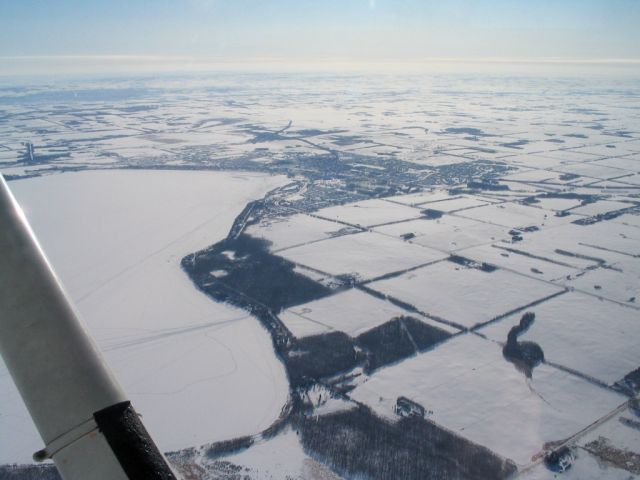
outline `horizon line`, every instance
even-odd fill
[[[486,74],[549,75],[559,76],[606,75],[640,77],[640,58],[584,58],[540,57],[433,57],[381,59],[356,59],[348,57],[287,58],[283,57],[254,57],[232,58],[226,57],[144,54],[103,54],[99,55],[24,55],[0,56],[1,77],[4,82],[11,79],[43,77],[91,77],[107,75],[146,75],[227,73],[305,73],[432,74]]]
[[[278,64],[287,63],[294,64],[333,63],[372,64],[459,63],[489,63],[560,64],[564,63],[573,64],[640,64],[640,58],[619,57],[615,58],[593,57],[508,57],[494,56],[472,57],[423,57],[401,58],[358,59],[351,57],[267,57],[263,56],[257,57],[232,58],[200,55],[164,54],[30,54],[28,55],[0,55],[0,60],[111,60],[115,61],[130,60],[154,60],[195,61],[226,64],[263,63],[274,63]]]

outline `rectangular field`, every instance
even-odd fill
[[[370,285],[373,289],[412,305],[423,312],[459,325],[469,328],[485,323],[496,317],[562,291],[562,288],[499,269],[489,273],[478,268],[465,267],[450,261],[442,261],[392,278],[375,282]]]
[[[411,244],[381,234],[370,232],[365,232],[342,236],[289,249],[278,253],[283,257],[293,262],[334,275],[350,275],[359,280],[372,279],[387,274],[400,271],[442,259],[447,255],[428,248]]]
[[[411,242],[444,251],[451,251],[510,238],[507,228],[460,217],[446,214],[437,219],[421,219],[375,227],[374,231],[400,238],[407,235],[412,235]]]
[[[538,343],[544,352],[546,360],[571,369],[610,385],[621,379],[627,374],[640,366],[640,353],[637,340],[640,336],[640,310],[627,307],[576,292],[568,292],[527,310],[536,314],[536,320],[526,333],[522,334],[520,339]],[[515,314],[479,331],[491,339],[502,342],[506,341],[509,330],[520,321],[521,314]]]
[[[350,289],[343,292],[318,300],[290,308],[283,312],[280,317],[296,336],[310,335],[313,330],[309,326],[305,326],[304,321],[318,325],[316,333],[323,333],[330,330],[342,331],[354,337],[397,317],[409,315],[415,315],[389,302],[375,297],[358,289]],[[433,325],[450,333],[456,333],[458,329],[420,317],[421,321]]]
[[[354,203],[326,208],[315,212],[316,216],[363,227],[367,227],[392,222],[417,218],[421,216],[420,210],[415,208],[379,199],[374,199]]]

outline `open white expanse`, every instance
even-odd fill
[[[559,225],[568,223],[576,218],[570,216],[562,217],[555,217],[553,212],[543,210],[543,209],[515,203],[503,203],[505,204],[491,205],[470,209],[457,213],[460,216],[511,228],[518,228],[536,226],[540,228]]]
[[[335,275],[341,275],[348,274],[356,276],[360,279],[371,279],[383,275],[440,260],[447,255],[429,248],[411,244],[398,239],[368,231],[361,233],[341,236],[284,250],[279,254],[288,260],[305,266]]]
[[[271,250],[275,251],[328,238],[336,233],[340,230],[345,227],[337,222],[325,220],[312,216],[304,214],[298,214],[279,219],[270,219],[257,225],[249,225],[245,232],[257,238],[263,238],[271,242]]]
[[[537,315],[534,323],[520,338],[538,343],[543,350],[547,361],[554,362],[599,380],[607,384],[613,384],[638,367],[640,360],[640,352],[638,348],[638,337],[640,333],[639,315],[637,310],[608,301],[576,292],[569,292],[529,309]],[[520,321],[521,313],[517,313],[479,331],[489,338],[498,341],[506,341],[509,330]]]
[[[485,244],[510,237],[507,228],[461,217],[445,214],[441,218],[430,220],[424,218],[410,221],[390,224],[373,228],[377,232],[398,237],[402,235],[411,234],[415,235],[410,242],[440,250],[452,251],[473,246]],[[437,209],[436,205],[441,202],[434,202],[431,208]]]
[[[370,285],[372,289],[397,298],[414,306],[424,313],[438,317],[468,328],[487,322],[510,311],[524,306],[561,291],[561,289],[544,282],[535,280],[500,269],[490,272],[486,272],[479,269],[465,267],[449,261],[443,261],[401,275],[396,277],[375,282]]]
[[[354,337],[393,319],[393,318],[410,315],[409,311],[404,310],[388,301],[382,300],[355,288],[340,293],[304,304],[292,307],[283,312],[280,317],[296,336],[300,336],[323,333],[332,330],[343,331]],[[445,324],[433,322],[424,318],[419,319],[424,322],[451,333],[456,333],[459,331]],[[317,326],[313,330],[311,325]]]
[[[224,459],[242,467],[248,470],[251,479],[299,479],[322,480],[339,480],[343,478],[335,474],[328,468],[305,454],[303,447],[295,430],[287,428],[282,434],[264,442],[258,443],[248,450],[229,456]],[[208,463],[205,458],[202,464]]]
[[[364,227],[417,218],[421,216],[421,210],[378,199],[373,199],[360,202],[344,205],[329,207],[318,211],[316,214],[321,217]]]
[[[181,257],[225,238],[233,221],[246,204],[283,183],[287,179],[256,174],[220,172],[136,171],[98,171],[48,176],[9,183],[48,256],[131,399],[163,451],[167,451],[259,432],[275,420],[288,396],[288,385],[283,366],[275,357],[268,333],[244,311],[214,302],[199,292],[180,268]],[[3,364],[0,368],[0,463],[27,462],[42,444]]]

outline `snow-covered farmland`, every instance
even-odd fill
[[[408,272],[396,277],[371,283],[370,287],[384,294],[389,295],[414,306],[426,314],[469,328],[482,324],[511,311],[525,306],[562,291],[560,287],[500,269],[490,272],[477,268],[466,267],[450,261],[444,261]]]
[[[372,232],[365,232],[341,236],[285,250],[278,254],[289,260],[315,269],[335,275],[351,275],[362,280],[375,278],[390,273],[400,271],[442,259],[447,255],[431,249],[407,243],[387,236]]]
[[[560,475],[550,476],[550,471],[543,462],[538,463],[532,468],[524,472],[516,478],[520,480],[548,480],[551,478],[562,478],[562,480],[636,480],[640,477],[631,474],[628,470],[618,468],[598,458],[584,450],[581,449],[573,453],[574,457],[570,468]]]
[[[415,220],[374,227],[374,231],[400,238],[411,233],[414,237],[409,241],[425,246],[444,251],[451,251],[497,241],[509,237],[508,228],[450,215],[444,215],[437,219],[428,219],[424,218]]]
[[[551,262],[540,258],[535,258],[521,253],[517,248],[510,244],[504,243],[497,243],[492,245],[487,245],[465,249],[458,253],[478,262],[484,262],[525,275],[542,279],[549,281],[564,281],[570,276],[575,276],[583,271],[569,266]]]
[[[257,225],[251,225],[245,231],[252,236],[265,239],[272,243],[271,250],[276,251],[286,248],[324,239],[336,234],[346,226],[333,221],[324,220],[316,217],[304,214],[298,214],[283,218],[270,219]]]
[[[250,448],[228,456],[223,459],[243,468],[243,477],[257,480],[280,479],[305,479],[328,480],[341,480],[341,477],[331,471],[330,468],[315,460],[306,454],[296,431],[291,428],[287,429],[276,437],[261,441]],[[217,468],[214,464],[217,459],[209,459],[206,454],[197,460],[202,465],[210,472],[215,472]],[[224,468],[221,468],[220,474],[224,474]]]
[[[211,300],[196,290],[178,264],[183,256],[223,238],[243,206],[284,182],[283,178],[252,174],[144,171],[99,171],[42,177],[9,183],[47,254],[118,377],[162,449],[166,451],[258,432],[268,426],[278,416],[289,391],[284,369],[274,354],[270,339],[259,323],[245,312]],[[0,462],[30,461],[31,453],[43,446],[4,366],[0,370]]]
[[[393,318],[409,314],[410,313],[387,301],[379,299],[358,289],[349,289],[349,290],[315,301],[293,307],[282,313],[280,317],[296,336],[301,336],[333,330],[343,331],[354,337],[370,329],[385,323]],[[421,318],[421,320],[434,325],[451,333],[458,331],[446,325]],[[304,321],[317,325],[316,331],[303,327]]]
[[[561,478],[569,480],[637,480],[640,467],[640,432],[637,409],[626,407],[615,411],[613,415],[585,434],[579,437],[571,450],[572,461],[569,469],[562,473]],[[524,480],[548,480],[549,472],[544,463],[540,463],[518,477]]]
[[[566,198],[542,197],[536,198],[537,202],[536,205],[544,209],[556,211],[562,211],[567,210],[580,205],[581,201],[577,199]]]
[[[640,254],[640,229],[632,226],[612,221],[584,225],[569,224],[525,235],[523,241],[514,246],[519,250],[558,262],[581,268],[592,268],[599,265],[604,261],[614,262],[620,260],[620,253],[631,256]]]
[[[561,224],[568,223],[576,218],[571,216],[561,217],[555,217],[554,212],[516,203],[505,203],[501,204],[484,206],[463,211],[456,214],[460,216],[512,228],[531,227],[529,226],[544,227],[555,226]]]
[[[616,168],[608,167],[604,165],[599,165],[595,163],[584,163],[574,163],[557,167],[556,170],[560,172],[578,175],[588,178],[603,179],[614,179],[623,176],[628,173],[622,170]]]
[[[637,305],[640,300],[640,258],[624,255],[618,255],[612,252],[607,252],[607,260],[611,263],[604,268],[592,269],[584,272],[580,275],[571,277],[564,284],[578,290],[585,291],[604,298],[631,305]]]
[[[622,202],[612,201],[607,201],[603,200],[583,206],[578,207],[571,210],[572,214],[591,216],[605,213],[618,210],[626,209],[632,206],[632,204]]]
[[[329,207],[315,212],[320,218],[325,218],[363,227],[367,227],[391,222],[417,218],[421,216],[421,210],[378,199],[373,199],[355,203],[333,207]]]
[[[82,83],[3,89],[1,93],[0,163],[11,178],[44,175],[51,177],[11,183],[18,189],[38,185],[36,196],[62,211],[75,201],[72,219],[42,214],[39,223],[62,235],[49,235],[47,252],[64,260],[61,274],[126,388],[165,450],[195,446],[171,456],[190,460],[187,471],[258,478],[333,478],[330,468],[348,478],[363,476],[360,466],[370,464],[366,418],[358,415],[323,431],[308,427],[348,404],[351,393],[388,419],[399,395],[421,403],[436,422],[530,468],[536,479],[553,477],[543,462],[543,443],[569,439],[569,448],[580,453],[566,479],[631,478],[632,470],[621,472],[587,452],[585,443],[606,435],[615,447],[631,449],[638,436],[624,434],[616,408],[624,399],[609,384],[640,365],[632,345],[639,335],[631,316],[638,313],[640,240],[640,135],[639,82],[586,78],[569,79],[471,76],[225,75],[210,76],[103,81],[79,90]],[[14,390],[0,390],[0,458],[20,462],[41,446]],[[286,396],[286,379],[272,352],[275,347],[290,374],[302,371],[305,387],[291,389],[292,405],[304,405],[310,422],[299,423],[301,411],[292,410],[286,426],[272,437],[252,436],[253,446],[240,452],[202,443],[255,433],[273,420]],[[536,366],[528,382],[517,359],[501,352],[508,330],[529,310],[538,316],[519,341],[543,350],[548,362]],[[179,258],[222,239],[241,209],[230,238],[208,264],[206,251],[193,279],[211,298],[204,297],[177,267]],[[410,320],[384,323],[405,313],[450,332],[496,320],[471,333],[429,345],[429,328],[418,329]],[[370,435],[380,449],[411,463],[401,444],[416,445],[410,428],[393,437]],[[53,174],[91,168],[157,168],[154,172]],[[335,456],[336,431],[354,445],[344,468]],[[108,202],[93,178],[116,178]],[[461,451],[436,448],[436,454],[458,465]],[[271,340],[247,311],[228,307],[232,303],[257,313],[272,335]],[[85,179],[82,193],[73,185],[48,188],[73,178]],[[280,303],[273,300],[299,286],[301,295]],[[420,418],[407,418],[389,429],[424,424]],[[257,176],[204,173],[236,170],[261,173]],[[309,451],[309,430],[317,447],[326,440],[327,450]],[[624,381],[628,392],[635,387],[636,372]],[[269,195],[245,211],[243,206],[269,191]],[[613,411],[612,421],[600,426],[598,419]],[[174,168],[193,170],[190,174],[157,171]],[[281,184],[265,178],[286,173]],[[572,438],[589,424],[594,432]],[[387,469],[386,479],[403,477]],[[189,179],[162,183],[158,178]],[[410,477],[425,479],[432,470]]]
[[[449,212],[487,205],[492,202],[476,197],[465,195],[426,204],[422,207],[437,210],[443,212]]]
[[[520,338],[538,343],[544,352],[546,360],[571,369],[610,385],[621,379],[640,365],[640,351],[637,346],[640,333],[639,310],[576,292],[569,292],[528,309],[536,315],[535,323]],[[509,330],[520,321],[521,314],[515,314],[479,331],[490,338],[502,342],[506,341]]]
[[[389,197],[387,200],[411,206],[423,205],[428,203],[451,199],[455,197],[451,195],[445,190],[426,190],[426,191],[405,195]]]
[[[640,173],[640,157],[637,155],[633,155],[628,157],[622,157],[610,158],[603,160],[598,161],[592,163],[596,164],[614,168],[618,168],[631,172]]]
[[[449,340],[435,349],[379,371],[352,392],[352,398],[365,403],[381,416],[394,419],[393,408],[399,395],[405,396],[432,412],[433,421],[522,465],[528,464],[542,449],[546,442],[563,440],[605,415],[625,401],[625,396],[605,390],[566,372],[544,365],[537,367],[530,382],[510,363],[503,358],[500,346],[471,333]]]

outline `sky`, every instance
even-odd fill
[[[640,61],[640,0],[257,0],[0,0],[0,61],[9,69],[34,60],[90,63],[89,59],[113,59],[188,58],[193,62],[209,61],[242,63],[256,61],[297,62],[414,62],[428,59],[513,60],[529,62],[545,59],[580,61]]]

